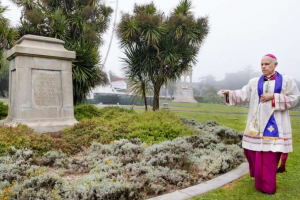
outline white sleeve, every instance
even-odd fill
[[[275,110],[286,110],[290,109],[296,105],[298,103],[299,99],[299,94],[300,96],[299,90],[294,80],[290,78],[287,83],[286,93],[284,94],[274,93],[274,96]]]
[[[251,93],[250,80],[249,83],[246,85],[240,90],[233,90],[229,91],[229,93],[226,97],[226,104],[232,106],[233,106],[249,102],[250,100]]]

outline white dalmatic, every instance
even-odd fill
[[[258,88],[258,84],[259,78],[254,78],[249,81],[249,83],[240,90],[235,90],[229,92],[227,105],[233,106],[245,103],[249,103],[249,110],[246,128],[243,137],[242,146],[243,148],[255,151],[262,151],[283,152],[285,153],[292,152],[292,132],[289,113],[289,110],[297,104],[299,100],[299,90],[295,82],[290,76],[282,75],[283,79],[282,84],[281,93],[275,93],[274,96],[273,106],[271,101],[263,103],[259,103]],[[279,133],[279,137],[273,140],[263,138],[264,131],[273,112]],[[270,81],[265,81],[263,91],[269,90],[266,93],[274,93],[275,83],[275,79]],[[258,119],[258,135],[253,135],[246,130],[252,125],[253,119]],[[268,127],[271,132],[273,127]]]

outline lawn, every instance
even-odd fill
[[[287,161],[287,169],[288,173],[279,174],[277,177],[277,191],[275,195],[267,195],[257,191],[254,187],[254,179],[247,175],[236,181],[226,186],[192,199],[190,200],[201,200],[230,199],[234,200],[238,199],[240,200],[259,199],[263,200],[268,199],[290,199],[288,200],[299,199],[300,187],[299,188],[300,182],[300,111],[291,111],[291,118],[293,133],[293,144],[294,152],[289,154],[289,157]],[[204,121],[216,120],[222,125],[230,127],[240,131],[244,130],[247,116],[246,114],[236,114],[240,112],[247,112],[247,108],[241,108],[210,104],[177,104],[169,103],[170,106],[179,106],[190,107],[188,108],[182,108],[186,111],[175,111],[179,108],[170,108],[173,110],[180,116],[186,117],[190,119],[194,119],[201,122]],[[192,108],[194,112],[185,112]],[[211,111],[204,113],[202,111]],[[226,114],[222,114],[221,112],[226,112]],[[221,113],[214,113],[219,112]],[[228,114],[233,113],[235,114]]]

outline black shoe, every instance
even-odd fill
[[[282,173],[287,172],[285,168],[285,165],[280,166],[277,170],[277,173]]]

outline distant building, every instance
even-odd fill
[[[190,103],[197,103],[193,96],[193,91],[192,74],[192,70],[189,71],[183,74],[184,81],[183,84],[179,81],[176,86],[175,97],[173,101],[172,102]],[[189,76],[190,80],[188,84],[187,82],[187,79]]]
[[[111,82],[112,86],[117,92],[124,93],[127,91],[127,84],[123,78],[114,78],[116,79],[112,79]]]
[[[98,86],[93,89],[89,94],[87,97],[87,99],[94,99],[95,94],[125,94],[127,91],[127,84],[124,79],[125,78],[121,78],[116,76],[111,80],[111,84],[112,85],[108,84],[104,86]]]

